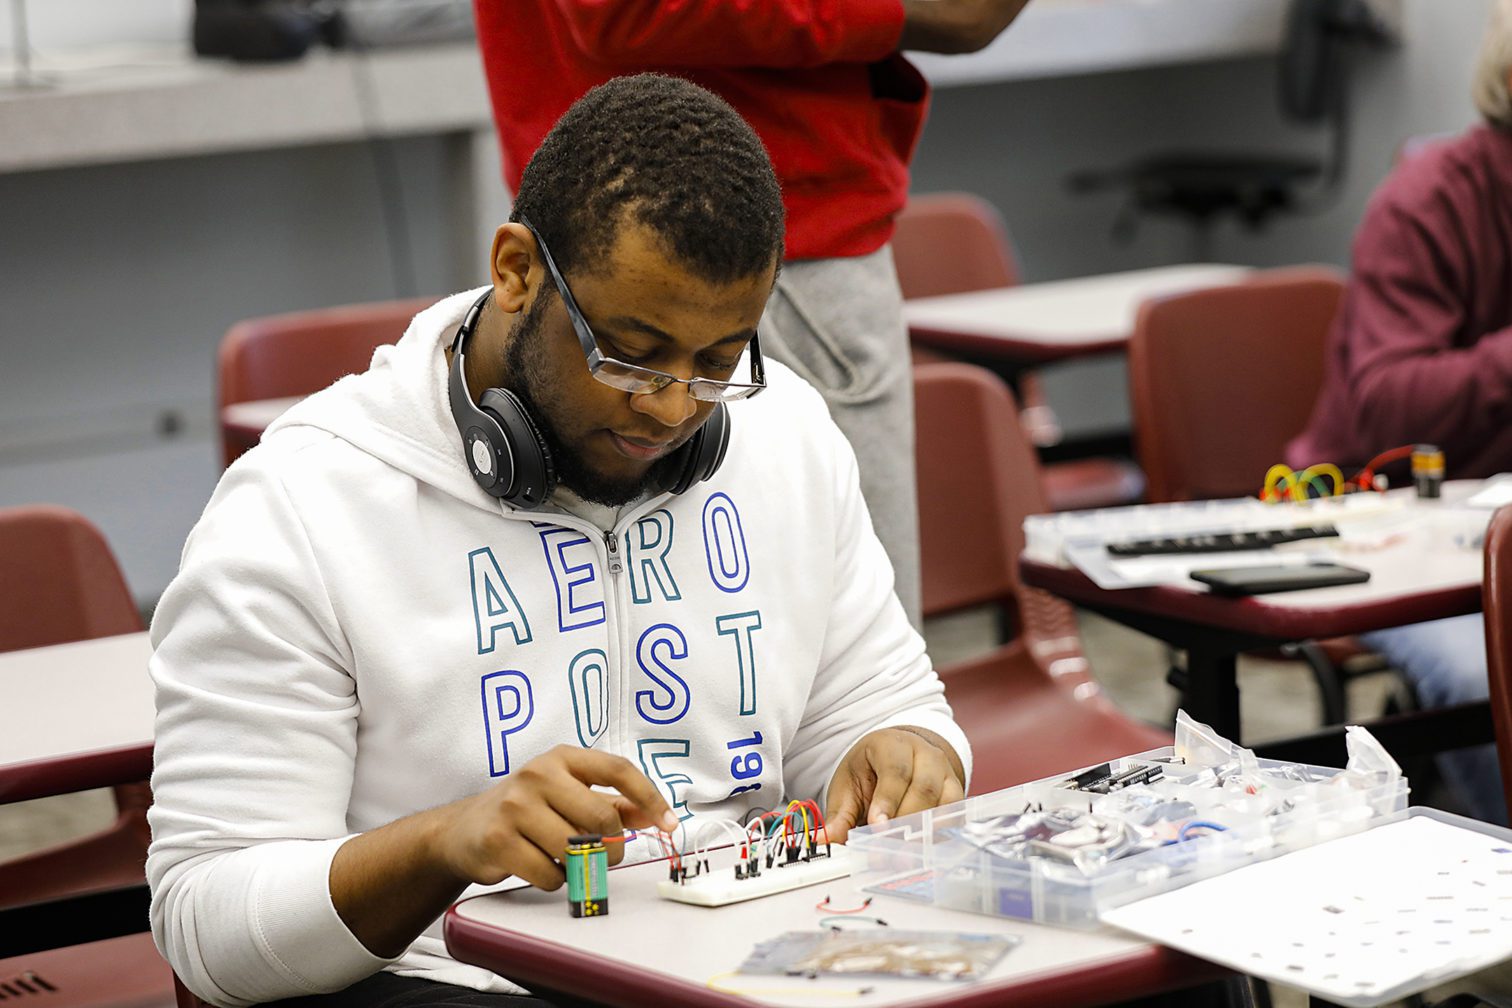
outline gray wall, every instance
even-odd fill
[[[238,319],[269,313],[427,293],[444,293],[481,280],[483,262],[462,264],[445,228],[447,140],[415,137],[386,144],[401,173],[416,290],[395,288],[370,144],[349,144],[0,176],[0,267],[4,309],[0,313],[0,506],[45,500],[75,507],[99,523],[121,557],[130,584],[144,603],[156,597],[176,569],[179,548],[221,472],[213,414],[215,350],[226,329]]]
[[[176,568],[178,548],[219,474],[211,407],[214,349],[227,326],[242,316],[394,296],[370,150],[354,144],[0,177],[0,506],[43,499],[75,506],[100,523],[122,557],[131,586],[145,602],[155,597]],[[1316,150],[1322,139],[1279,122],[1269,61],[1244,61],[939,91],[915,169],[915,191],[969,188],[1001,207],[1016,238],[1028,279],[1039,280],[1188,260],[1192,236],[1179,224],[1146,223],[1129,246],[1110,239],[1116,199],[1071,197],[1061,184],[1066,173],[1176,146]],[[1406,0],[1407,47],[1369,58],[1358,73],[1353,171],[1339,204],[1317,217],[1284,220],[1259,236],[1224,228],[1215,237],[1214,258],[1258,265],[1312,260],[1343,263],[1361,207],[1405,135],[1459,128],[1473,118],[1466,96],[1469,60],[1490,0]],[[457,259],[446,235],[448,150],[440,139],[397,141],[420,291],[447,291],[482,273]],[[133,0],[140,17],[126,18],[119,0],[54,0],[30,4],[37,47],[104,38],[171,39],[187,21],[188,0]],[[1121,366],[1111,361],[1057,369],[1049,393],[1072,431],[1126,423]]]

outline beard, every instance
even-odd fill
[[[586,501],[617,508],[639,498],[652,488],[662,488],[671,482],[680,452],[674,451],[656,461],[641,475],[634,477],[616,477],[594,470],[563,434],[557,412],[560,401],[542,363],[541,330],[549,297],[539,296],[523,316],[515,322],[505,352],[504,387],[518,398],[535,424],[545,444],[558,482]]]

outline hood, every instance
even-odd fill
[[[481,509],[497,513],[502,503],[474,484],[462,455],[461,440],[447,404],[447,371],[445,353],[467,311],[484,289],[480,288],[448,296],[417,315],[397,344],[378,347],[366,373],[348,376],[290,408],[264,434],[265,441],[294,428],[314,428],[334,436],[431,487]]]

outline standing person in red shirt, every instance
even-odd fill
[[[751,124],[767,148],[781,184],[787,217],[785,264],[760,328],[763,346],[818,387],[858,456],[862,488],[877,532],[893,564],[898,595],[914,624],[919,624],[919,570],[909,358],[899,292],[887,243],[908,191],[908,165],[927,110],[928,86],[899,50],[966,52],[982,48],[1009,25],[1029,0],[506,0],[475,0],[478,30],[511,191],[517,188],[524,165],[563,110],[592,87],[616,76],[650,69],[684,77],[722,96]]]
[[[1476,71],[1474,97],[1485,122],[1404,162],[1373,197],[1355,242],[1351,281],[1330,340],[1323,390],[1307,429],[1288,446],[1288,462],[1299,467],[1326,460],[1351,468],[1392,447],[1425,441],[1443,448],[1447,477],[1484,477],[1512,469],[1512,0],[1495,0]],[[1485,699],[1489,693],[1482,617],[1475,615],[1377,631],[1360,638],[1408,675],[1425,706],[1438,706]],[[1447,779],[1462,788],[1467,805],[1480,818],[1505,824],[1507,812],[1492,746],[1450,752],[1441,761]]]

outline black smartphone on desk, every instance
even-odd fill
[[[1251,595],[1364,582],[1370,579],[1369,571],[1330,562],[1315,562],[1304,564],[1230,567],[1190,571],[1189,577],[1209,586],[1213,593],[1236,596]]]

